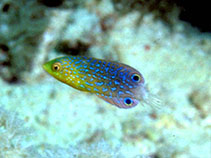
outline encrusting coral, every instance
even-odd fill
[[[45,145],[41,147],[41,152],[38,152],[39,148],[38,146],[33,145],[32,136],[33,135],[31,130],[25,127],[24,122],[18,118],[16,113],[8,111],[1,107],[0,108],[0,158],[85,158],[89,157],[96,158],[100,157],[101,158],[123,158],[122,154],[121,156],[119,148],[113,149],[104,141],[97,142],[91,145],[82,145],[75,147],[71,146],[65,149],[58,146]]]
[[[17,118],[17,114],[12,112],[7,111],[0,107],[0,158],[14,158],[14,155],[16,158],[29,157],[37,157],[39,154],[35,152],[34,151],[31,147],[30,142],[27,142],[27,139],[30,135],[30,130],[25,127],[24,126],[24,122],[21,120]]]

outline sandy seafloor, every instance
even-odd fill
[[[12,84],[5,81],[5,73],[11,69],[0,66],[0,158],[50,157],[61,158],[81,157],[86,158],[104,157],[137,158],[205,158],[211,157],[211,51],[211,35],[207,33],[201,33],[187,23],[175,19],[176,23],[170,28],[160,20],[154,20],[153,14],[147,13],[137,26],[137,22],[141,13],[137,11],[131,11],[124,15],[117,15],[110,1],[104,1],[94,5],[95,1],[88,1],[84,7],[80,7],[74,10],[69,9],[51,9],[46,16],[45,26],[42,31],[34,33],[40,37],[28,48],[27,40],[19,40],[20,38],[9,37],[9,33],[14,32],[31,34],[27,32],[33,31],[33,26],[23,22],[19,25],[26,28],[24,33],[24,28],[17,30],[9,25],[15,25],[7,21],[10,17],[1,13],[0,30],[0,42],[11,46],[10,50],[11,56],[16,53],[19,59],[15,65],[25,62],[25,66],[30,68],[19,75],[22,81]],[[41,65],[46,61],[65,54],[60,53],[54,49],[59,41],[67,41],[71,43],[87,43],[91,46],[84,55],[104,59],[108,59],[125,63],[137,69],[142,73],[151,92],[156,94],[161,100],[160,107],[154,107],[139,105],[131,109],[120,109],[105,102],[94,95],[76,90],[54,79],[45,73]],[[107,17],[108,30],[103,32],[100,21]],[[27,54],[30,56],[31,51],[37,52],[31,54],[30,60],[21,61],[23,55]],[[7,58],[4,51],[0,49],[0,62]],[[25,7],[34,7],[35,13],[38,6],[29,4]],[[19,16],[22,20],[28,13]],[[35,17],[41,21],[43,17]],[[18,113],[17,118],[13,112]],[[23,121],[19,124],[19,119]]]

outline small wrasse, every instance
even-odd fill
[[[131,108],[135,106],[140,102],[145,103],[150,103],[152,98],[145,84],[144,78],[140,72],[133,68],[125,64],[120,63],[112,61],[108,61],[99,59],[82,56],[66,56],[64,57],[60,57],[49,61],[44,63],[43,67],[45,71],[55,78],[64,83],[72,87],[81,91],[84,91],[96,94],[96,95],[109,103],[114,105],[120,108]]]

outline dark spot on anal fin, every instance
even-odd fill
[[[131,98],[130,100],[129,98],[125,100],[126,105],[127,104],[131,104]]]

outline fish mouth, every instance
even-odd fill
[[[45,62],[42,66],[43,69],[47,72],[48,72],[48,64],[46,63]]]

